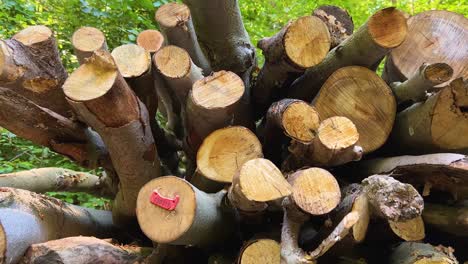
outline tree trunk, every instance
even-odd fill
[[[459,137],[468,131],[468,115],[466,112],[468,105],[468,83],[459,78],[453,81],[450,86],[446,87],[436,94],[432,95],[424,102],[415,104],[398,114],[395,122],[395,126],[391,135],[389,145],[393,150],[407,154],[438,152],[444,151],[446,152],[461,151],[468,148],[468,137]]]
[[[187,143],[193,153],[196,153],[204,139],[212,132],[218,129],[231,125],[243,125],[248,127],[252,127],[252,120],[250,116],[249,106],[245,104],[242,97],[245,95],[246,91],[241,79],[232,72],[220,71],[195,82],[187,100],[187,118],[186,122],[187,136]]]
[[[55,39],[51,30],[44,26],[30,26],[13,36],[11,40],[0,41],[0,85],[4,87],[9,88],[40,106],[49,109],[54,112],[65,117],[71,117],[71,111],[61,88],[67,76],[67,74],[61,62]]]
[[[451,78],[453,74],[453,70],[448,64],[442,63],[437,63],[431,64],[423,63],[416,73],[408,78],[405,82],[395,82],[390,85],[395,95],[397,102],[401,104],[401,103],[409,101],[413,103],[423,101],[426,99],[426,91],[434,88],[434,87],[447,81]]]
[[[199,45],[189,9],[186,5],[178,3],[168,3],[158,8],[155,18],[160,26],[162,32],[165,36],[166,41],[170,45],[174,45],[182,48],[186,50],[196,65],[203,69],[203,73],[206,75],[210,74],[212,70],[209,62]]]
[[[116,190],[113,189],[112,179],[106,176],[107,175],[99,176],[93,175],[88,173],[59,168],[49,167],[51,168],[42,168],[12,173],[0,174],[0,186],[27,190],[33,192],[39,193],[63,191],[72,192],[84,192],[101,197],[114,198]]]
[[[387,59],[383,75],[384,80],[388,83],[406,80],[417,74],[420,66],[424,63],[432,64],[442,62],[446,63],[453,68],[453,74],[451,80],[461,77],[468,80],[468,71],[466,71],[466,65],[468,62],[466,56],[462,55],[465,49],[465,45],[468,41],[468,34],[465,33],[468,28],[468,21],[464,15],[442,10],[432,10],[430,11],[422,12],[408,19],[408,36],[403,43],[392,51]]]
[[[110,236],[114,230],[111,214],[110,212],[85,208],[67,204],[57,199],[23,190],[8,188],[0,188],[0,262],[8,264],[17,262],[23,255],[30,245],[45,242],[50,240],[79,235]]]
[[[331,41],[331,48],[333,49],[346,39],[353,34],[354,28],[354,24],[352,18],[348,12],[348,11],[344,9],[337,6],[329,5],[324,5],[319,7],[313,11],[312,15],[319,18],[326,24],[328,29],[330,33]]]
[[[394,249],[389,261],[389,263],[394,264],[407,264],[430,263],[453,264],[458,264],[458,262],[452,253],[453,249],[441,246],[433,246],[429,244],[418,243],[412,242],[404,242]]]
[[[389,86],[378,76],[373,72],[363,67],[357,66],[348,66],[340,69],[333,73],[323,86],[313,103],[322,120],[335,116],[343,116],[349,118],[355,125],[359,133],[359,140],[357,144],[363,148],[364,153],[369,153],[377,149],[383,145],[387,139],[392,129],[396,113],[396,104],[395,99]]]
[[[113,263],[132,264],[143,263],[143,256],[134,252],[125,250],[125,247],[121,246],[116,246],[94,237],[86,237],[80,236],[78,237],[71,237],[32,245],[20,261],[21,264],[46,263],[63,264],[72,263],[76,264],[99,263]]]
[[[283,149],[283,143],[292,139],[304,143],[309,143],[315,138],[317,129],[318,129],[320,120],[319,116],[315,109],[307,103],[303,101],[294,99],[283,99],[283,100],[273,103],[270,107],[266,115],[266,120],[262,135],[262,144],[265,157],[277,164],[281,164]],[[271,142],[275,142],[275,144],[271,144]]]
[[[153,30],[149,29],[150,30],[145,30],[139,33],[136,40],[136,44],[142,47],[151,54],[153,54],[159,50],[163,45],[165,40],[163,35],[157,30]]]
[[[233,233],[233,216],[228,210],[224,209],[222,204],[226,194],[225,190],[215,194],[208,194],[199,190],[186,181],[174,176],[165,176],[151,181],[142,188],[138,196],[137,210],[138,222],[143,232],[154,242],[178,245],[187,245],[206,246],[214,244],[229,238]],[[155,201],[151,198],[156,195],[159,199]]]
[[[316,131],[313,139],[309,142],[305,143],[298,141],[293,141],[288,149],[291,154],[283,163],[283,170],[292,171],[305,166],[337,166],[351,161],[360,160],[363,152],[362,147],[357,145],[359,134],[354,124],[348,118],[337,116],[322,121]]]
[[[280,245],[277,241],[270,239],[255,239],[247,242],[241,249],[236,264],[254,264],[261,263],[280,264]]]
[[[85,63],[87,59],[91,57],[95,51],[102,50],[108,50],[105,35],[98,29],[91,27],[82,27],[75,31],[72,37],[71,42],[74,49],[75,54],[78,60],[80,65]]]
[[[217,130],[209,135],[204,141],[199,150],[197,156],[197,171],[191,180],[192,184],[203,191],[210,192],[219,191],[225,183],[231,183],[236,172],[248,161],[254,159],[263,157],[261,145],[255,134],[245,127],[238,126],[234,126]]]
[[[120,181],[120,188],[113,205],[114,220],[117,224],[122,225],[132,220],[135,215],[136,200],[139,189],[150,180],[159,176],[159,158],[149,124],[148,113],[145,107],[126,84],[110,54],[105,51],[98,51],[90,58],[68,78],[64,86],[64,90],[69,102],[76,113],[101,135],[108,149]]]
[[[230,1],[198,0],[184,0],[183,2],[190,8],[199,44],[209,60],[211,67],[214,71],[224,70],[233,72],[240,76],[244,82],[245,86],[248,90],[250,79],[251,70],[256,66],[255,48],[251,43],[247,32],[244,27],[237,0]]]
[[[461,236],[468,237],[468,208],[465,201],[465,204],[463,204],[452,206],[447,205],[435,204],[426,203],[423,213],[423,217],[424,221],[427,225],[431,227],[456,236]]]
[[[255,116],[257,120],[264,115],[271,103],[280,99],[294,79],[300,76],[306,69],[318,64],[324,59],[330,48],[330,35],[325,24],[319,18],[311,16],[304,16],[287,24],[274,36],[260,40],[257,45],[263,52],[266,60],[264,65],[258,75],[255,85],[252,89],[252,99],[255,109]]]
[[[376,13],[362,26],[353,35],[329,52],[323,61],[319,64],[307,70],[304,75],[297,79],[292,85],[289,90],[288,97],[301,99],[309,102],[313,99],[329,76],[333,74],[338,69],[346,66],[357,65],[372,69],[376,69],[379,63],[388,52],[402,43],[406,36],[407,31],[406,20],[402,12],[397,9],[391,7],[380,10]],[[386,25],[392,25],[391,27]]]

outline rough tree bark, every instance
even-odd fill
[[[249,83],[251,71],[256,65],[255,48],[251,43],[247,32],[244,27],[237,0],[232,1],[196,0],[184,0],[183,2],[190,8],[199,43],[208,59],[213,70],[215,71],[226,70],[234,72],[241,77],[244,82],[246,87],[250,87]]]
[[[0,41],[0,84],[4,87],[9,88],[40,106],[47,108],[65,117],[71,116],[70,107],[66,101],[61,87],[68,76],[61,62],[55,39],[51,30],[44,26],[30,26],[16,34],[9,40]]]
[[[337,116],[328,118],[321,122],[318,128],[315,132],[315,137],[309,142],[305,143],[293,140],[288,149],[290,153],[289,157],[283,162],[283,170],[290,171],[306,166],[335,166],[344,164],[351,161],[361,160],[363,152],[362,146],[358,146],[359,134],[353,122],[345,117]]]
[[[453,70],[448,64],[442,63],[437,63],[431,64],[423,63],[416,73],[403,82],[395,82],[390,84],[391,87],[395,95],[395,97],[398,103],[401,103],[409,101],[412,102],[418,102],[426,100],[426,91],[434,88],[434,87],[447,81],[451,78],[453,74]]]
[[[429,97],[425,102],[417,103],[401,112],[397,115],[394,128],[389,142],[389,146],[395,152],[403,152],[406,154],[410,154],[447,151],[462,151],[468,147],[468,137],[459,137],[468,131],[468,114],[466,110],[468,106],[468,83],[460,78],[451,82],[449,86],[444,88],[437,93]]]
[[[453,255],[453,249],[442,246],[433,246],[429,244],[418,243],[414,242],[404,242],[394,249],[390,258],[389,263],[394,264],[411,264],[430,263],[453,264],[458,264],[458,262]]]
[[[408,19],[408,36],[404,42],[398,47],[392,50],[386,62],[382,77],[389,83],[406,80],[417,73],[420,65],[424,63],[432,64],[442,62],[446,63],[453,68],[453,74],[451,80],[461,77],[468,79],[468,72],[465,67],[468,63],[468,57],[463,55],[468,38],[466,31],[468,28],[468,19],[463,15],[452,12],[441,10],[431,10],[414,15]]]
[[[257,46],[263,51],[265,58],[265,63],[258,75],[255,84],[252,89],[252,101],[254,106],[256,120],[260,118],[264,115],[271,103],[278,100],[285,92],[294,79],[300,76],[306,69],[318,64],[324,59],[330,48],[330,35],[326,26],[319,18],[311,16],[304,16],[287,24],[274,36],[260,40]]]
[[[80,65],[85,63],[87,58],[91,57],[95,51],[102,50],[106,50],[108,49],[105,36],[100,30],[92,27],[82,27],[77,30],[74,33],[71,40],[74,51],[77,58],[80,64]]]
[[[357,144],[363,148],[364,153],[369,153],[377,149],[383,145],[389,136],[393,126],[396,113],[396,101],[390,88],[382,79],[369,69],[358,66],[350,66],[339,69],[330,76],[323,86],[313,103],[322,120],[335,116],[343,116],[349,118],[355,125],[359,133],[359,140]]]
[[[319,18],[326,24],[328,29],[330,33],[331,41],[331,48],[335,48],[337,46],[346,39],[353,34],[354,28],[354,24],[352,18],[348,12],[348,11],[344,9],[337,6],[329,5],[324,5],[319,7],[313,11],[312,15]]]
[[[114,185],[111,178],[107,177],[106,175],[100,176],[93,175],[89,173],[81,172],[60,168],[49,167],[4,174],[0,174],[0,186],[27,190],[32,192],[39,193],[62,191],[75,192],[85,192],[102,197],[113,198],[115,195]]]
[[[198,188],[206,192],[213,192],[218,191],[223,188],[223,184],[232,182],[234,176],[239,168],[246,162],[250,160],[263,157],[261,144],[253,132],[244,127],[238,126],[234,126],[216,130],[206,138],[197,153],[197,170],[191,180],[191,183]]]
[[[159,50],[163,45],[165,40],[163,35],[157,30],[144,30],[138,34],[136,41],[137,45],[141,46],[142,47],[151,54],[153,54]]]
[[[385,55],[392,49],[400,45],[406,37],[407,31],[406,19],[401,11],[392,7],[383,9],[371,16],[367,22],[362,26],[353,35],[329,52],[323,61],[319,64],[309,69],[299,78],[293,83],[288,92],[288,97],[311,101],[319,91],[322,85],[333,72],[342,67],[353,65],[358,65],[372,69],[376,69],[378,65]],[[391,27],[386,25],[392,25]]]
[[[209,62],[199,45],[189,9],[186,5],[178,3],[169,3],[159,7],[155,15],[156,20],[160,26],[161,30],[165,37],[167,44],[177,46],[186,50],[196,65],[203,69],[203,73],[206,75],[210,74],[212,70]]]
[[[277,241],[270,239],[254,239],[247,242],[241,249],[236,264],[252,264],[263,263],[280,264],[280,245]]]
[[[146,184],[139,192],[137,206],[137,215],[139,224],[143,232],[152,240],[156,242],[165,244],[207,246],[223,241],[233,234],[234,223],[232,222],[234,218],[229,211],[222,205],[226,195],[226,191],[221,191],[215,194],[208,194],[199,190],[188,182],[183,179],[173,176],[165,176],[153,180]],[[162,199],[160,200],[171,201],[172,208],[165,207],[165,205],[151,202],[150,197],[156,194]]]
[[[91,209],[81,207],[67,204],[57,199],[23,190],[8,188],[0,188],[0,262],[8,264],[17,262],[23,255],[30,245],[45,242],[50,240],[79,235],[110,236],[114,230],[112,219],[111,212]]]
[[[101,50],[94,53],[83,65],[70,75],[64,85],[64,90],[68,100],[75,112],[89,125],[100,134],[108,149],[120,182],[119,191],[114,202],[113,212],[115,223],[122,225],[131,221],[135,215],[136,201],[139,189],[148,181],[159,176],[159,158],[151,131],[146,107],[142,104],[128,86],[119,72],[115,63],[109,53]]]

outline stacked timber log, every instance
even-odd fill
[[[468,56],[468,19],[456,13],[432,10],[409,17],[393,6],[377,11],[355,31],[352,19],[346,10],[333,6],[322,6],[285,24],[277,33],[258,41],[266,63],[257,71],[255,50],[245,29],[237,1],[186,0],[165,4],[156,10],[155,19],[160,28],[141,31],[134,43],[109,48],[104,32],[92,27],[80,27],[70,38],[80,66],[68,75],[61,63],[54,33],[46,26],[31,26],[0,42],[0,125],[18,136],[62,154],[88,170],[102,168],[100,175],[60,168],[39,168],[0,175],[0,263],[279,263],[454,263],[468,258],[465,250],[468,227]],[[43,195],[51,191],[84,192],[113,200],[107,210],[95,210],[74,205]],[[382,78],[376,70],[385,58]]]

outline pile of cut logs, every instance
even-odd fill
[[[45,168],[0,175],[0,263],[323,263],[457,263],[467,259],[468,215],[468,20],[462,15],[446,11],[429,11],[410,16],[393,7],[378,10],[356,31],[347,11],[335,6],[320,6],[309,15],[290,21],[275,35],[261,40],[258,44],[265,57],[265,64],[258,69],[255,49],[244,27],[237,1],[185,0],[181,3],[168,3],[157,9],[155,17],[160,29],[140,32],[135,44],[122,45],[110,51],[103,33],[96,28],[82,27],[73,34],[71,41],[80,66],[69,75],[62,65],[53,32],[45,26],[30,26],[10,38],[0,41],[0,125],[20,137],[49,148],[88,169],[101,168],[106,172],[100,176],[58,168]],[[69,204],[42,194],[51,191],[79,191],[113,199],[111,211],[95,210]],[[381,77],[375,72],[382,61],[386,62]]]

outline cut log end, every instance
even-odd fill
[[[145,30],[141,32],[140,32],[138,36],[137,37],[136,44],[142,47],[146,50],[151,53],[154,53],[158,51],[162,46],[164,42],[164,36],[157,30]]]
[[[258,158],[246,162],[239,171],[238,176],[240,189],[245,197],[251,201],[262,202],[272,201],[289,195],[291,194],[291,188],[290,186],[281,172],[271,161],[262,158]]]
[[[108,92],[112,87],[118,76],[118,69],[111,55],[107,52],[97,51],[88,61],[71,74],[64,84],[63,87],[65,95],[72,100],[80,102],[93,100],[102,96]]]
[[[205,109],[222,108],[230,106],[234,104],[240,100],[244,94],[245,90],[244,84],[241,78],[232,72],[226,71],[218,71],[209,76],[197,81],[193,84],[193,88],[190,94],[194,103]]]
[[[195,191],[191,185],[186,181],[180,178],[173,176],[166,176],[148,182],[139,192],[137,203],[137,212],[138,222],[143,232],[153,241],[160,243],[169,243],[175,241],[188,231],[195,219],[196,209],[197,205]],[[150,199],[154,192],[157,192],[163,199],[172,200],[179,198],[179,202],[175,204],[175,208],[171,211],[152,203]]]
[[[228,183],[232,182],[233,177],[236,172],[243,164],[249,160],[262,157],[262,148],[261,144],[255,135],[248,128],[237,126],[217,130],[209,135],[203,142],[197,153],[197,165],[198,169],[203,176],[214,181]]]
[[[388,221],[391,229],[396,235],[406,241],[416,241],[424,239],[425,235],[425,231],[424,224],[422,217],[418,215],[418,217],[405,221],[396,222],[394,221]]]
[[[95,28],[91,27],[82,27],[73,33],[72,40],[72,44],[75,49],[82,52],[93,52],[100,49],[105,46],[106,46],[106,42],[104,34],[99,30]]]
[[[111,53],[119,70],[123,77],[128,78],[138,77],[149,71],[151,67],[151,58],[149,53],[144,48],[134,44],[125,44],[114,49]]]
[[[330,47],[330,35],[326,26],[319,18],[311,16],[305,16],[296,20],[290,24],[284,36],[284,44],[285,54],[288,56],[289,60],[297,66],[303,69],[311,67],[321,62],[329,51]]]
[[[13,36],[12,38],[18,41],[27,46],[30,46],[39,43],[47,41],[52,37],[53,37],[53,32],[47,27],[42,25],[39,25],[35,26],[29,26]]]
[[[269,239],[257,239],[259,240],[250,241],[242,248],[239,257],[238,264],[250,264],[263,263],[280,264],[280,244],[276,241]]]
[[[352,121],[345,117],[337,116],[333,117],[323,120],[318,129],[318,139],[326,148],[331,150],[338,151],[348,148],[355,145],[359,139],[359,134],[356,127]]]
[[[320,168],[308,168],[310,169],[300,170],[289,176],[288,181],[292,182],[293,198],[296,205],[304,211],[313,215],[322,215],[328,213],[335,208],[339,204],[341,197],[340,187],[339,187],[338,183],[332,174],[325,170]]]
[[[154,63],[156,67],[164,76],[175,79],[180,78],[187,76],[190,72],[192,63],[189,54],[183,49],[176,46],[166,46],[158,51],[154,56]]]
[[[284,110],[282,117],[282,125],[287,135],[292,138],[301,142],[308,142],[312,141],[315,137],[316,131],[320,125],[319,115],[315,109],[311,106],[303,101],[297,101],[287,106],[286,110]]]
[[[407,26],[406,19],[402,12],[397,9],[393,7],[389,7],[381,10],[374,14],[368,21],[368,28],[369,32],[375,43],[382,47],[387,48],[394,48],[398,46],[405,40],[407,33]]]
[[[161,26],[170,28],[171,27],[175,27],[186,22],[190,19],[190,11],[188,7],[184,4],[178,3],[169,3],[162,6],[156,11],[155,18],[156,20]]]
[[[451,79],[451,78],[453,74],[453,70],[451,66],[445,63],[433,63],[435,64],[428,65],[425,69],[424,73],[424,77],[432,83],[436,85],[439,84],[446,82]]]

